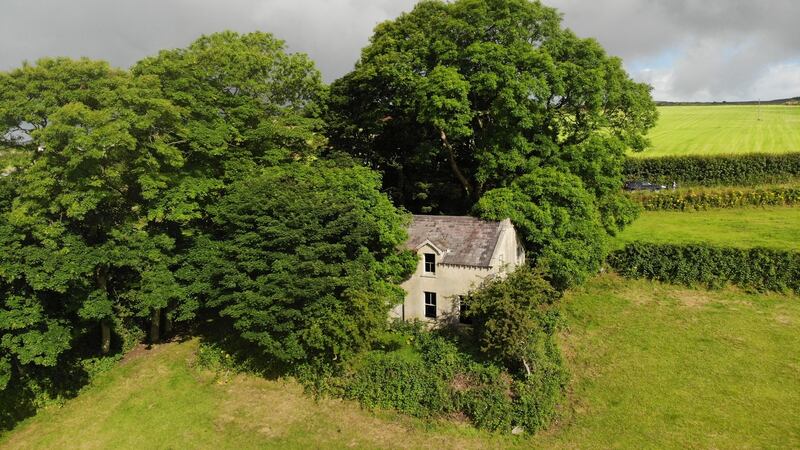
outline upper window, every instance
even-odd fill
[[[435,292],[424,292],[425,310],[425,317],[430,318],[437,318],[437,296]]]
[[[424,253],[424,272],[427,273],[435,274],[436,270],[435,254],[429,253]]]

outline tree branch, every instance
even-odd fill
[[[443,145],[448,152],[449,158],[448,158],[451,169],[465,190],[468,196],[472,197],[474,191],[469,181],[458,166],[455,157],[455,153],[447,138],[446,133],[440,129],[440,134]]]

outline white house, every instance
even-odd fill
[[[525,260],[524,249],[511,222],[507,219],[500,222],[486,221],[466,216],[446,216],[414,215],[408,231],[409,237],[407,247],[417,253],[419,259],[416,271],[403,285],[407,293],[404,303],[393,310],[390,316],[407,320],[417,319],[429,322],[459,320],[461,309],[459,298],[482,283],[486,279],[512,271]]]

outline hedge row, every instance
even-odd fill
[[[703,156],[699,155],[650,158],[627,158],[624,171],[626,178],[630,180],[642,180],[664,184],[670,184],[674,181],[680,184],[705,185],[750,185],[785,182],[800,177],[800,153],[788,153],[786,154],[750,154]]]
[[[712,287],[721,287],[728,283],[734,284],[744,288],[762,291],[767,290],[783,292],[791,290],[800,293],[800,253],[762,248],[743,249],[711,246],[703,244],[682,245],[635,242],[611,254],[608,259],[610,266],[623,276],[630,278],[646,278],[671,283],[691,285],[699,283]]]
[[[631,194],[631,198],[641,204],[645,210],[651,211],[666,210],[678,210],[682,211],[703,210],[710,208],[733,208],[747,206],[787,206],[800,204],[800,187],[774,187],[770,188],[744,189],[732,189],[712,191],[663,191],[655,193],[637,193]]]

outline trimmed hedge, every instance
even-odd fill
[[[668,210],[678,210],[682,211],[701,210],[712,208],[733,208],[747,206],[787,206],[800,204],[800,187],[774,187],[772,188],[744,189],[732,189],[712,191],[663,191],[655,193],[634,193],[629,196],[642,205],[644,209],[649,211]]]
[[[686,184],[712,186],[717,185],[752,185],[770,183],[781,183],[800,177],[800,153],[774,154],[752,154],[701,156],[703,155],[661,157],[655,158],[626,158],[624,173],[627,180],[644,180],[656,183],[670,184],[674,181],[680,184]]]
[[[800,294],[800,253],[763,248],[742,249],[696,244],[683,245],[634,242],[611,254],[608,259],[610,266],[623,276],[631,278],[646,278],[671,283],[691,285],[700,283],[713,287],[721,287],[729,283],[745,288],[763,291],[767,290],[783,292],[791,290]]]

